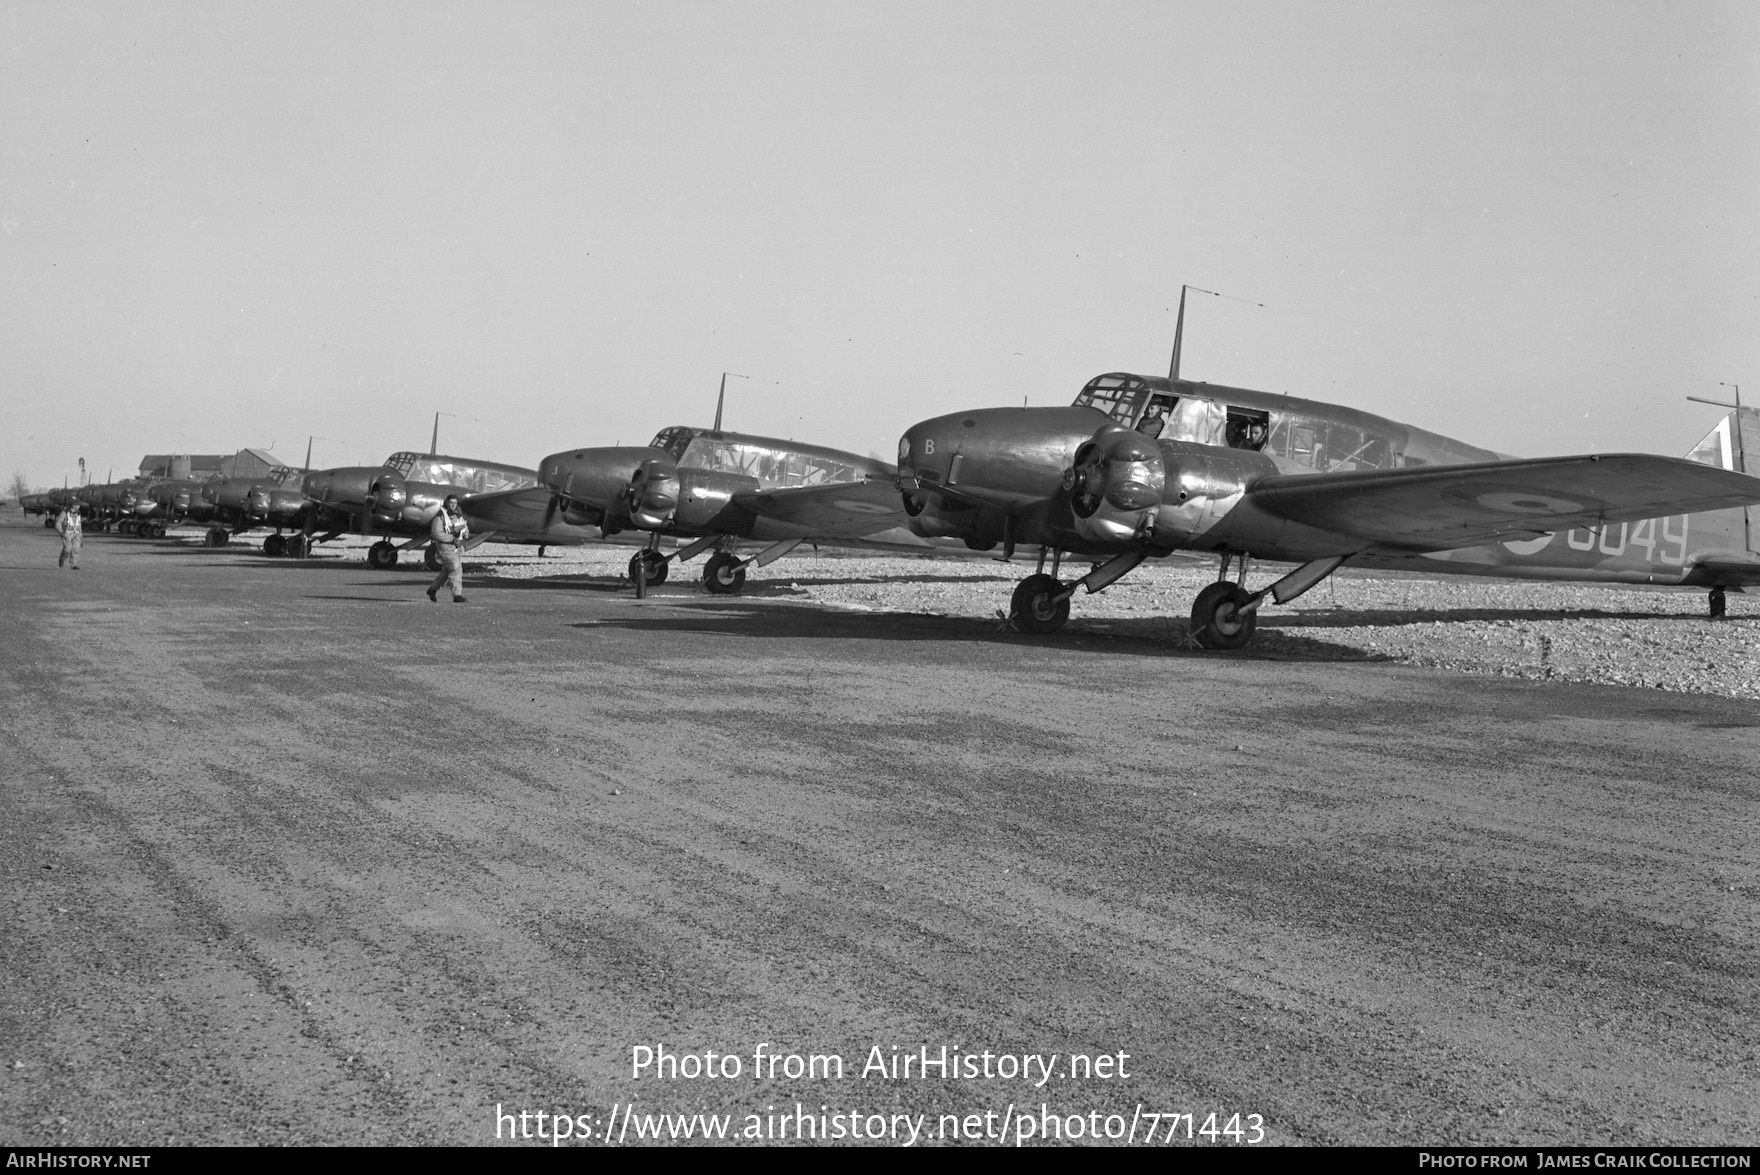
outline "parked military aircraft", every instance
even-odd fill
[[[1718,461],[1617,453],[1518,460],[1347,407],[1178,379],[1112,373],[1092,379],[1068,408],[985,409],[941,416],[912,426],[900,440],[900,488],[916,534],[960,537],[970,545],[1039,546],[1039,570],[1016,586],[1010,616],[1017,629],[1044,633],[1064,625],[1075,590],[1101,591],[1146,559],[1183,549],[1218,553],[1221,578],[1198,595],[1190,617],[1193,638],[1210,648],[1240,647],[1251,638],[1263,602],[1289,603],[1348,561],[1357,566],[1708,587],[1713,614],[1721,613],[1724,589],[1760,582],[1760,556],[1746,530],[1745,509],[1760,500],[1760,481],[1735,471],[1744,433],[1757,435],[1749,410],[1737,410],[1707,440]],[[1264,589],[1246,590],[1253,558],[1300,564]],[[1064,552],[1097,561],[1091,573],[1067,584],[1057,578]],[[1236,558],[1239,583],[1227,580]]]
[[[398,452],[376,467],[346,467],[307,474],[303,491],[309,507],[304,522],[305,537],[321,542],[352,532],[383,536],[367,552],[367,563],[382,570],[396,565],[400,551],[429,546],[429,523],[447,496],[458,494],[473,534],[466,549],[487,541],[543,545],[578,545],[596,537],[583,517],[553,508],[551,493],[539,488],[535,470],[445,455]],[[430,550],[426,561],[435,566]]]
[[[726,432],[720,429],[726,378],[712,429],[679,426],[662,429],[648,446],[585,448],[546,456],[540,464],[541,481],[555,496],[556,507],[580,511],[607,535],[630,529],[649,532],[649,546],[630,560],[629,576],[639,586],[664,582],[671,560],[684,561],[714,547],[703,572],[704,587],[719,595],[739,592],[749,567],[765,565],[805,542],[927,551],[935,546],[903,528],[907,517],[898,499],[895,467],[877,459],[798,442]],[[669,554],[658,550],[662,535],[693,540]],[[766,544],[744,559],[736,551],[742,539]]]
[[[155,482],[145,492],[157,507],[152,516],[156,522],[155,537],[163,537],[166,528],[186,523],[205,523],[213,521],[217,516],[217,507],[202,498],[203,481],[195,479],[169,479]]]

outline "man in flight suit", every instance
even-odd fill
[[[69,505],[62,510],[56,522],[56,530],[60,533],[62,540],[62,549],[57,566],[66,567],[71,561],[72,569],[79,570],[78,561],[82,543],[83,525],[78,505]]]
[[[470,535],[457,495],[449,495],[431,521],[430,528],[432,543],[442,566],[440,573],[426,590],[429,600],[437,602],[437,590],[443,585],[450,584],[453,602],[464,603],[462,576],[462,545]]]

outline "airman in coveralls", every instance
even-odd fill
[[[457,495],[449,495],[431,521],[430,528],[432,543],[442,567],[439,574],[427,589],[429,600],[437,602],[438,588],[449,583],[454,603],[464,603],[462,572],[462,545],[470,535]]]
[[[56,521],[56,530],[60,533],[62,540],[62,547],[57,566],[66,567],[71,561],[72,569],[79,570],[78,561],[82,543],[83,525],[79,508],[76,504],[70,504],[62,509]]]

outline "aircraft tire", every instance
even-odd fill
[[[1017,631],[1035,634],[1051,634],[1061,629],[1068,620],[1071,600],[1067,597],[1053,602],[1064,590],[1064,585],[1051,575],[1041,573],[1026,577],[1017,586],[1011,599],[1011,622]]]
[[[309,555],[309,541],[304,535],[294,535],[287,537],[285,544],[285,553],[288,558],[303,559]]]
[[[645,562],[646,568],[645,582],[649,586],[661,584],[667,580],[669,566],[656,552],[643,551],[632,557],[629,564],[628,577],[631,583],[635,582],[636,576]],[[743,572],[741,576],[743,582]]]
[[[743,587],[745,580],[745,570],[737,556],[726,552],[717,552],[706,561],[703,574],[703,584],[711,594],[737,594]]]
[[[1245,646],[1250,640],[1256,628],[1256,612],[1242,614],[1238,610],[1252,598],[1244,589],[1226,580],[1208,585],[1197,597],[1191,613],[1190,634],[1203,647],[1213,649],[1233,649]]]
[[[388,570],[394,567],[398,561],[398,553],[394,545],[386,541],[381,541],[372,545],[368,550],[366,560],[369,566],[377,570]]]
[[[273,534],[264,538],[263,547],[263,553],[270,557],[280,557],[286,554],[286,540],[283,535]]]
[[[217,527],[210,527],[204,538],[204,546],[211,548],[217,548],[224,545],[226,537],[225,532]]]

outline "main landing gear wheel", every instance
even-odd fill
[[[218,548],[227,545],[230,539],[228,532],[222,527],[211,527],[206,533],[204,539],[204,545],[210,548]]]
[[[726,552],[717,552],[708,559],[703,572],[703,583],[707,590],[714,594],[737,594],[745,583],[745,570],[737,556]]]
[[[1023,579],[1017,586],[1011,599],[1011,622],[1018,631],[1037,634],[1051,634],[1062,628],[1067,621],[1070,610],[1070,597],[1057,598],[1065,591],[1065,586],[1049,574],[1036,574]]]
[[[1727,605],[1725,588],[1720,587],[1710,589],[1708,602],[1709,612],[1709,618],[1714,619],[1724,618],[1726,615]]]
[[[1222,581],[1207,586],[1196,598],[1191,614],[1190,633],[1201,646],[1213,649],[1233,649],[1245,646],[1255,631],[1257,613],[1239,611],[1253,598],[1245,590],[1233,583]]]
[[[438,573],[442,568],[442,564],[438,555],[437,548],[430,543],[423,551],[423,558],[424,566],[430,571]]]
[[[263,553],[268,557],[280,557],[286,554],[286,538],[278,534],[274,534],[264,538]]]
[[[628,578],[633,584],[639,571],[645,563],[646,570],[645,583],[650,586],[664,583],[668,575],[669,565],[657,551],[645,550],[632,557],[628,569]]]
[[[292,535],[285,539],[284,553],[287,557],[295,559],[303,559],[308,556],[310,547],[309,541],[304,535]]]
[[[398,561],[398,553],[395,546],[387,541],[381,541],[372,545],[368,550],[366,560],[369,566],[377,570],[387,570],[395,566]]]

